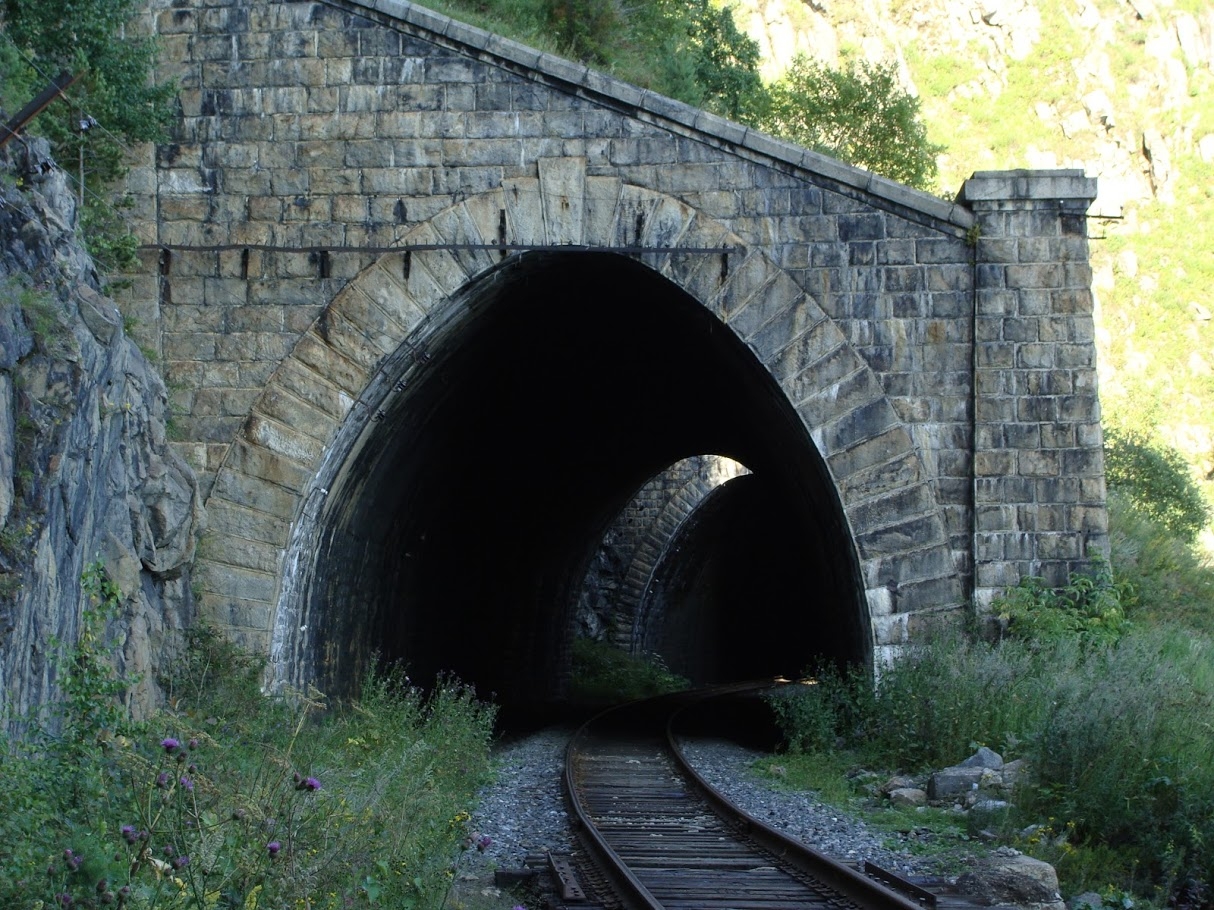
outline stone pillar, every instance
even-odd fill
[[[965,183],[960,198],[975,214],[974,375],[974,605],[981,614],[1000,592],[1029,576],[1041,577],[1052,586],[1064,585],[1070,573],[1090,568],[1094,560],[1108,558],[1108,531],[1086,213],[1096,194],[1096,182],[1078,170],[979,172]]]

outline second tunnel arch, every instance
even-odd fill
[[[921,604],[897,596],[899,583],[952,577],[953,563],[942,518],[910,435],[883,394],[880,383],[817,304],[761,252],[751,250],[721,226],[669,196],[586,174],[583,161],[563,159],[541,164],[538,177],[506,181],[501,189],[464,201],[416,228],[403,241],[401,252],[386,256],[354,280],[333,300],[275,374],[220,471],[211,497],[213,533],[242,535],[240,503],[264,496],[285,519],[282,558],[266,573],[277,607],[267,621],[276,680],[302,683],[318,670],[310,654],[342,650],[333,640],[317,652],[310,640],[318,631],[302,596],[312,576],[308,561],[323,532],[326,496],[349,456],[371,437],[396,384],[412,382],[468,303],[467,288],[502,273],[493,243],[504,217],[514,246],[651,249],[630,257],[692,299],[752,355],[816,449],[849,533],[858,566],[853,581],[863,590],[858,611],[869,646],[884,654],[904,640],[908,617],[943,604]],[[299,433],[288,415],[302,401],[325,414],[321,432]],[[729,247],[727,267],[703,249]],[[963,602],[958,581],[953,599],[945,607]],[[261,551],[272,556],[273,541]]]

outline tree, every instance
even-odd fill
[[[1210,519],[1210,509],[1182,454],[1160,441],[1140,432],[1109,427],[1105,431],[1104,450],[1107,485],[1110,491],[1121,491],[1141,513],[1187,543],[1192,544]]]
[[[920,189],[931,190],[937,174],[935,157],[942,149],[929,142],[920,114],[919,101],[899,86],[894,65],[849,61],[837,70],[799,54],[785,75],[770,87],[767,110],[761,113],[756,124],[770,133]]]
[[[662,75],[664,84],[655,87],[682,100],[734,119],[743,119],[752,112],[755,100],[763,96],[764,90],[758,71],[760,56],[758,44],[738,28],[728,7],[717,8],[708,0],[658,0],[653,3],[639,5],[634,15],[637,28]]]
[[[758,43],[738,29],[729,8],[713,8],[707,0],[694,0],[686,5],[686,49],[694,63],[695,80],[701,90],[700,105],[722,115],[737,120],[750,119],[764,107],[765,90],[759,75],[760,52]]]
[[[125,240],[107,189],[124,173],[123,158],[128,143],[156,140],[164,135],[173,112],[170,103],[176,91],[173,85],[156,85],[149,81],[155,55],[153,42],[124,34],[138,4],[135,0],[0,0],[0,27],[8,47],[0,59],[0,79],[24,86],[44,86],[63,69],[79,76],[69,92],[39,116],[33,127],[50,140],[55,158],[81,182],[82,220],[86,224],[85,241],[104,266],[121,266],[133,256],[133,245]]]
[[[545,12],[550,26],[572,57],[592,65],[602,66],[610,60],[610,41],[622,24],[622,15],[616,4],[602,0],[547,0]]]

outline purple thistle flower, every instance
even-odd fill
[[[296,790],[312,792],[322,789],[322,785],[316,777],[308,777],[296,782]]]
[[[167,789],[170,780],[170,776],[167,771],[162,771],[157,775],[156,784],[157,788],[162,789]]]
[[[267,850],[271,858],[273,858],[277,856],[281,849],[281,845],[277,840],[267,843]]]
[[[181,785],[187,792],[192,792],[194,788],[193,782],[188,776],[182,776],[179,781]]]
[[[188,743],[188,748],[191,750],[195,750],[198,748],[199,742],[196,738],[191,738]]]
[[[131,825],[126,825],[121,828],[121,833],[123,838],[127,843],[132,845],[137,842],[139,838],[139,834],[135,827]]]
[[[190,860],[188,855],[182,855],[174,859],[172,863],[174,869],[179,870],[183,868],[189,864]]]
[[[476,840],[476,846],[479,851],[484,852],[492,843],[491,837],[481,834]]]
[[[160,744],[164,749],[166,753],[171,754],[179,748],[180,748],[180,742],[175,738],[171,737],[167,737],[162,740]]]

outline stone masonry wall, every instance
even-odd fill
[[[1037,502],[1066,486],[974,482],[974,407],[974,311],[990,273],[974,263],[975,214],[966,204],[945,202],[397,0],[230,4],[227,0],[152,0],[146,25],[161,41],[162,77],[180,81],[182,117],[172,142],[146,152],[129,178],[146,249],[143,269],[123,303],[142,343],[161,354],[180,430],[177,448],[198,471],[205,494],[227,470],[222,502],[214,501],[217,570],[199,573],[204,605],[223,624],[236,615],[274,615],[288,534],[303,512],[304,491],[358,392],[357,381],[324,388],[326,415],[293,406],[290,428],[267,418],[282,402],[283,368],[302,344],[326,344],[332,303],[406,238],[450,241],[455,234],[512,244],[579,238],[594,211],[507,207],[504,188],[534,184],[541,161],[584,161],[585,181],[608,180],[686,207],[764,258],[761,281],[790,280],[826,318],[808,329],[794,314],[754,329],[752,347],[770,352],[769,369],[797,407],[837,479],[861,554],[870,603],[889,644],[905,633],[915,611],[958,607],[972,587],[975,552],[1008,570],[981,570],[984,588],[1054,559],[1067,567],[1085,554],[1051,536],[1027,561],[992,554],[994,540],[1009,554],[1007,537],[975,538],[974,503],[980,494],[986,523],[1018,515],[1006,530],[984,525],[984,533],[1042,535],[1021,513],[1045,516]],[[1099,469],[1089,413],[1075,414],[1060,387],[1056,417],[1073,448],[1055,450],[1058,460]],[[639,219],[606,232],[627,242],[664,240],[618,196],[612,217]],[[274,470],[249,467],[254,430],[297,440],[274,454]],[[1025,232],[1024,255],[1038,248],[1039,222],[1031,218],[1005,224],[1008,233]],[[932,523],[943,523],[944,546],[916,549],[915,542]],[[235,587],[256,592],[257,609],[237,609]],[[761,291],[730,271],[730,294]],[[1001,273],[1007,291],[1028,275],[1010,266]],[[1038,458],[1036,440],[1025,438],[1021,468]],[[269,635],[259,619],[245,630],[255,643]],[[980,213],[984,252],[996,236]],[[1078,511],[1062,509],[1058,520],[1088,522]],[[454,256],[472,276],[477,256]],[[469,227],[443,233],[437,225],[460,220]],[[1080,262],[1059,268],[1078,281]],[[1029,407],[1033,391],[1017,389]]]
[[[1085,214],[1096,193],[1095,181],[1076,171],[1051,172],[983,172],[966,181],[963,194],[977,216],[975,327],[975,520],[976,598],[981,605],[1026,576],[1044,577],[1050,585],[1065,585],[1068,573],[1085,569],[1093,558],[1108,558],[1109,546],[1091,287]]]

